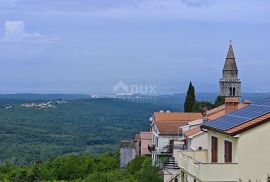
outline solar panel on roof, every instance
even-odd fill
[[[270,108],[270,99],[268,98],[269,99],[262,100],[254,104],[259,105],[269,106]]]
[[[243,108],[232,112],[216,119],[208,122],[204,125],[224,131],[229,129],[242,124],[246,122],[266,114],[269,113],[270,113],[270,98],[269,98],[262,101],[260,101],[256,103]]]
[[[233,116],[225,115],[221,117],[207,123],[206,125],[212,127],[212,128],[216,128],[222,130],[227,130],[225,129],[230,128],[232,127],[236,124],[243,122],[247,119],[245,118],[237,117]]]

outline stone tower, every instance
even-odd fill
[[[229,97],[233,97],[240,98],[241,96],[241,82],[239,78],[238,77],[238,71],[236,63],[232,46],[232,44],[230,43],[226,59],[223,70],[223,75],[222,80],[221,78],[219,82],[220,84],[220,95],[222,96]]]

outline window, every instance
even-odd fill
[[[213,136],[212,135],[211,142],[211,161],[214,163],[218,162],[218,138]]]
[[[224,161],[227,163],[231,163],[232,161],[232,142],[226,141],[224,143],[225,152],[224,150],[225,156],[224,155],[225,159]]]
[[[233,96],[235,96],[235,87],[233,87]]]
[[[233,93],[232,88],[232,87],[230,87],[230,96],[232,96],[232,91]]]

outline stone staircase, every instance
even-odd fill
[[[164,161],[163,168],[168,170],[171,169],[176,169],[174,170],[179,169],[181,168],[179,167],[177,162],[176,162],[174,157],[169,157],[169,158],[165,163]]]

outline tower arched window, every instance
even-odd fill
[[[231,86],[230,88],[230,96],[232,96],[233,92],[233,90]]]
[[[233,96],[235,96],[235,87],[233,87]]]

